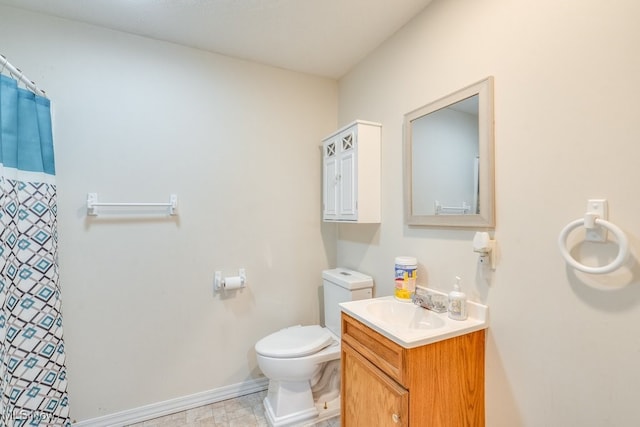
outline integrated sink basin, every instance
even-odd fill
[[[391,326],[396,328],[417,329],[432,329],[444,327],[445,323],[443,318],[439,317],[437,313],[424,309],[415,305],[393,299],[378,300],[366,305],[366,311],[374,318]]]
[[[347,314],[363,323],[405,348],[413,348],[488,328],[488,307],[480,304],[468,301],[467,305],[468,317],[465,321],[457,321],[449,318],[447,313],[439,313],[425,309],[412,303],[400,301],[391,296],[341,303],[341,310]]]

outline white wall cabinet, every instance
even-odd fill
[[[357,120],[333,133],[323,140],[323,221],[338,222],[379,223],[381,207],[381,124]]]

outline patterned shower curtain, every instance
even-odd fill
[[[61,297],[58,283],[55,169],[49,100],[18,87],[16,80],[0,74],[0,334],[0,426],[70,426],[64,347],[62,332]]]

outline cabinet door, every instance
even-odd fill
[[[339,179],[339,208],[338,217],[343,220],[357,220],[357,199],[358,195],[357,186],[357,168],[358,164],[357,153],[357,134],[353,128],[341,134],[339,140],[340,148],[340,163],[338,175]]]
[[[338,186],[339,184],[338,141],[335,139],[325,143],[323,147],[324,152],[323,161],[323,219],[328,220],[334,220],[338,218]]]
[[[361,427],[408,426],[409,414],[408,410],[409,398],[408,391],[399,385],[376,367],[347,344],[342,341],[342,397],[341,402],[342,412],[341,421],[343,427]]]

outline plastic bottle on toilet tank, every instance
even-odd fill
[[[417,259],[414,257],[400,256],[395,258],[395,290],[394,295],[396,299],[406,302],[410,302],[415,291],[417,276]]]

